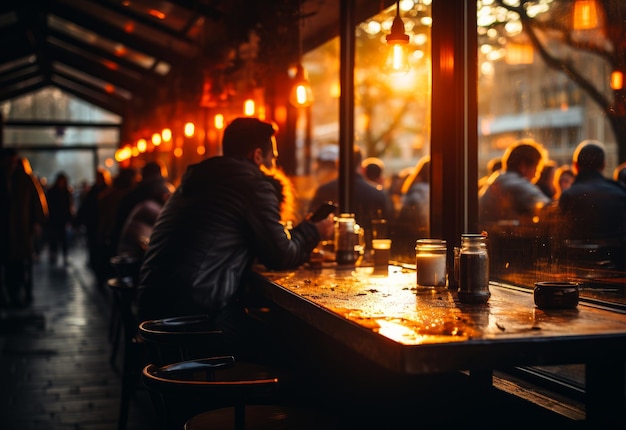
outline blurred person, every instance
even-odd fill
[[[371,233],[371,221],[378,218],[389,219],[393,213],[393,209],[391,200],[386,192],[369,183],[362,173],[361,162],[362,164],[362,154],[358,145],[354,145],[353,150],[354,164],[353,179],[354,191],[352,195],[353,200],[350,206],[353,210],[356,221],[365,231],[366,243],[369,243],[368,237]],[[339,180],[336,178],[319,186],[316,190],[312,199],[309,205],[309,212],[313,212],[320,206],[329,201],[339,204]]]
[[[274,168],[277,154],[274,125],[254,118],[236,118],[224,130],[222,145],[223,156],[212,157],[189,167],[173,195],[168,199],[155,224],[140,272],[138,306],[139,320],[198,314],[209,315],[217,329],[221,330],[236,355],[257,357],[263,348],[256,344],[262,340],[254,336],[256,326],[246,313],[248,278],[252,265],[256,262],[277,270],[295,268],[307,261],[313,249],[321,240],[332,235],[334,223],[330,216],[317,223],[305,220],[289,230],[281,223],[279,187],[269,174]]]
[[[121,231],[116,250],[116,254],[126,256],[135,257],[142,260],[148,245],[150,237],[155,223],[164,205],[175,190],[174,186],[168,182],[164,181],[157,185],[151,187],[150,194],[146,195],[145,199],[136,204],[127,217],[126,221]]]
[[[366,179],[373,185],[377,188],[381,190],[385,189],[384,168],[384,162],[380,159],[376,157],[368,157],[362,161],[361,166],[363,170],[363,174]]]
[[[430,156],[423,156],[418,162],[411,173],[405,180],[402,187],[402,206],[396,222],[396,228],[397,234],[393,236],[394,246],[401,248],[397,251],[404,253],[414,251],[415,241],[419,238],[424,238],[429,237],[430,227],[430,164]]]
[[[93,268],[100,286],[115,274],[110,264],[110,258],[115,255],[116,250],[113,246],[113,242],[111,238],[118,206],[123,196],[130,192],[137,182],[137,173],[135,169],[130,167],[120,169],[112,181],[112,185],[98,195],[98,221],[96,231],[96,248],[97,252],[96,263]]]
[[[573,183],[575,179],[575,173],[570,165],[563,165],[556,169],[554,177],[554,187],[556,191],[554,196],[554,200],[558,200],[563,191],[570,188]]]
[[[19,306],[31,303],[33,299],[32,268],[35,236],[47,222],[48,208],[45,194],[38,180],[30,168],[30,164],[26,158],[20,158],[14,149],[0,149],[0,305]]]
[[[160,161],[156,160],[147,162],[140,170],[140,178],[139,182],[135,184],[130,191],[121,197],[115,212],[114,220],[110,237],[112,249],[116,249],[124,225],[130,213],[137,204],[143,201],[150,199],[154,193],[158,193],[164,186],[173,187],[167,180],[167,167]]]
[[[96,169],[96,176],[95,181],[89,188],[82,198],[76,214],[75,223],[77,227],[83,226],[85,229],[86,240],[88,252],[88,265],[93,268],[96,263],[98,253],[97,230],[99,216],[98,204],[98,200],[102,193],[111,186],[111,176],[109,171],[103,168]]]
[[[556,169],[556,164],[553,160],[548,160],[544,163],[538,178],[535,183],[540,190],[549,198],[553,200],[556,193],[556,189],[554,184],[554,180]]]
[[[479,193],[479,220],[482,229],[487,230],[489,226],[503,221],[524,224],[532,223],[533,217],[552,201],[533,183],[541,168],[545,157],[545,151],[540,144],[531,139],[523,139],[516,142],[507,149],[502,159],[502,169],[492,175],[487,184]]]
[[[337,178],[338,173],[339,147],[335,144],[328,144],[321,148],[316,158],[314,171],[317,184],[322,184]]]
[[[502,167],[502,157],[497,157],[489,160],[487,164],[487,174],[479,179],[478,186],[479,193],[489,182],[489,179],[493,177],[495,180],[495,178]]]
[[[562,222],[564,238],[568,240],[576,240],[597,245],[607,250],[607,257],[620,270],[625,269],[624,254],[624,247],[626,243],[626,191],[616,181],[603,177],[606,150],[603,144],[596,140],[584,140],[577,147],[573,155],[572,165],[576,175],[574,182],[571,187],[562,193],[559,200],[559,206]]]
[[[406,179],[414,170],[414,166],[410,166],[412,167],[407,167],[398,172],[391,175],[390,182],[388,189],[388,194],[392,202],[393,208],[393,219],[400,212],[402,205],[402,196],[403,198],[402,189],[403,185]]]
[[[64,172],[59,172],[56,176],[54,183],[46,192],[49,211],[49,220],[47,225],[46,234],[48,246],[49,258],[50,263],[57,264],[60,249],[64,266],[68,264],[68,228],[73,224],[75,212],[73,191],[70,187],[67,174]]]

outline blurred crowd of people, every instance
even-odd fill
[[[147,246],[152,227],[164,203],[174,190],[174,186],[167,181],[167,171],[162,163],[153,161],[146,163],[141,169],[123,168],[112,179],[110,172],[103,168],[97,169],[94,182],[77,189],[71,185],[71,179],[65,171],[58,172],[49,186],[33,173],[28,159],[19,155],[15,149],[4,148],[0,150],[0,299],[0,307],[20,307],[30,304],[33,300],[32,266],[46,251],[48,262],[53,266],[59,265],[68,266],[69,250],[74,241],[84,238],[88,252],[88,264],[101,284],[114,274],[109,259],[120,253],[140,258]]]
[[[69,241],[75,235],[85,238],[89,265],[102,284],[113,274],[109,259],[117,254],[142,258],[148,246],[153,227],[166,202],[175,189],[162,162],[150,161],[139,169],[121,168],[113,178],[107,169],[98,168],[93,183],[74,191],[66,172],[59,172],[50,186],[45,186],[33,173],[28,160],[11,149],[1,149],[0,218],[2,229],[1,267],[2,305],[23,305],[33,301],[32,265],[47,245],[49,263],[67,265]],[[626,162],[618,165],[609,177],[606,172],[606,150],[600,141],[584,140],[575,150],[570,164],[560,165],[550,159],[547,150],[533,139],[521,139],[506,149],[502,156],[489,161],[486,174],[478,183],[479,218],[480,228],[488,232],[547,223],[559,227],[555,237],[569,246],[584,248],[589,243],[610,248],[611,267],[624,271],[624,249],[626,242]],[[353,198],[350,207],[354,208],[356,221],[370,235],[373,219],[388,220],[395,255],[412,255],[416,239],[429,236],[430,157],[424,156],[415,165],[387,176],[384,162],[378,157],[364,157],[359,146],[354,146]],[[312,197],[304,211],[310,213],[326,201],[339,202],[339,149],[336,144],[321,147],[317,157],[315,190],[305,190]],[[288,178],[277,169],[274,174],[282,196],[281,217],[286,223],[297,222],[300,210],[292,197],[298,192]]]

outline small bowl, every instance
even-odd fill
[[[579,287],[577,282],[536,282],[533,295],[535,305],[542,309],[571,309],[577,307],[579,298]]]

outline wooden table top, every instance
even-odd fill
[[[336,267],[313,270],[303,267],[296,270],[275,272],[260,268],[256,270],[264,294],[279,305],[331,336],[387,367],[403,372],[422,373],[524,364],[558,364],[587,362],[607,353],[626,358],[626,315],[580,303],[576,309],[541,310],[534,305],[532,291],[491,284],[491,297],[485,305],[470,305],[459,303],[455,292],[446,288],[424,289],[416,286],[416,271],[390,265],[388,270],[376,271],[371,267],[341,269]]]

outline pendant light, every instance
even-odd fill
[[[407,47],[409,40],[409,36],[405,32],[404,24],[400,16],[400,3],[399,0],[396,4],[396,15],[393,21],[390,34],[386,36],[387,45],[389,46],[389,51],[382,69],[388,73],[406,73],[409,71],[410,67],[408,60]]]
[[[599,26],[598,7],[596,0],[576,0],[574,3],[573,26],[574,30],[591,30],[596,28]]]
[[[307,72],[302,63],[302,29],[299,27],[298,42],[298,62],[292,88],[291,89],[289,97],[289,101],[294,107],[302,108],[310,106],[313,102],[313,93],[308,78]],[[301,21],[301,2],[299,2],[298,9],[299,26]]]

